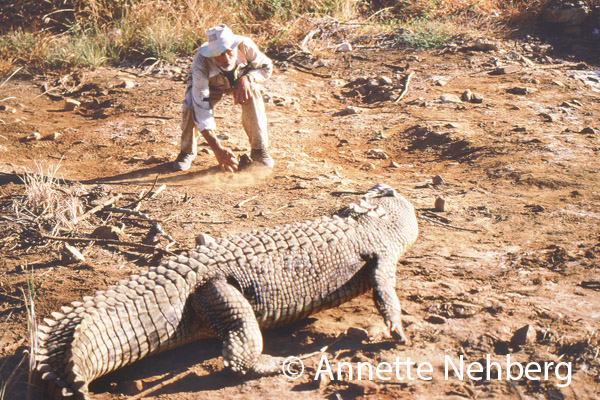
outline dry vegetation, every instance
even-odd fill
[[[357,34],[385,31],[391,34],[398,33],[401,26],[416,26],[425,21],[445,21],[444,29],[450,34],[467,20],[470,27],[498,29],[534,18],[549,0],[524,1],[482,0],[439,1],[433,0],[394,1],[324,0],[303,1],[293,0],[256,0],[242,1],[190,0],[162,1],[127,0],[56,0],[47,2],[27,1],[12,1],[5,5],[0,20],[2,35],[0,39],[0,75],[5,75],[21,64],[46,69],[67,69],[119,64],[127,60],[151,62],[158,60],[172,60],[179,55],[190,55],[201,42],[206,28],[218,21],[229,24],[239,31],[252,32],[263,45],[298,40],[315,20],[326,17],[340,23],[359,22],[361,26],[356,26]],[[592,3],[598,0],[587,0]]]

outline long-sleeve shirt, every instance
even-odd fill
[[[210,99],[210,88],[216,85],[223,89],[221,83],[225,77],[224,73],[212,58],[202,56],[200,52],[196,52],[188,77],[188,87],[183,107],[184,113],[190,106],[193,111],[194,121],[199,131],[216,128],[214,117],[214,111]],[[260,83],[265,81],[271,76],[273,69],[273,63],[265,54],[261,52],[253,41],[245,37],[237,47],[237,57],[234,72],[234,81],[244,75],[248,75],[253,82]],[[232,81],[229,87],[233,87]]]

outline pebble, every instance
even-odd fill
[[[433,314],[428,316],[424,319],[428,322],[434,324],[445,324],[447,321],[448,320],[444,317],[439,315]]]
[[[520,67],[517,65],[508,65],[501,67],[497,68],[489,73],[491,75],[502,75],[514,73],[520,70]]]
[[[471,102],[475,104],[479,104],[483,103],[484,98],[483,95],[482,95],[478,93],[473,93],[472,97]]]
[[[91,237],[101,239],[119,240],[123,234],[122,230],[115,226],[111,225],[104,225],[98,227],[92,232]]]
[[[388,159],[388,156],[383,150],[379,149],[370,149],[365,152],[366,156],[370,158],[378,159],[385,160],[383,159]]]
[[[443,197],[439,196],[441,197],[437,197],[435,201],[434,206],[435,211],[442,212],[446,211],[445,210],[445,207],[446,201]]]
[[[580,132],[581,134],[585,134],[596,135],[597,133],[597,132],[594,128],[590,127],[585,127],[587,128],[583,128]]]
[[[38,132],[33,132],[35,133],[32,133],[25,138],[25,141],[35,141],[40,140],[41,136],[42,135]]]
[[[62,134],[59,132],[55,132],[45,136],[43,139],[44,140],[55,140],[59,138]]]
[[[65,99],[64,104],[64,110],[67,111],[72,111],[74,110],[81,105],[81,102],[78,101],[73,99]]]
[[[545,122],[555,122],[555,118],[553,115],[546,113],[540,113],[539,116],[543,118]]]
[[[518,95],[527,95],[535,92],[536,90],[532,88],[526,87],[512,87],[514,88],[507,89],[507,92],[511,94]]]
[[[379,80],[379,85],[384,86],[388,86],[393,84],[393,83],[392,79],[386,76],[381,76],[377,79]]]
[[[444,103],[462,103],[462,101],[456,95],[452,94],[443,94],[440,98],[441,102]]]
[[[344,109],[334,113],[333,116],[342,116],[353,115],[358,113],[358,110],[355,108],[351,106],[349,106]]]
[[[197,236],[196,235],[195,241],[197,246],[202,246],[202,245],[206,246],[210,243],[215,242],[215,239],[209,235],[204,233],[202,233]]]
[[[349,52],[353,49],[351,44],[349,43],[344,43],[337,47],[336,51],[339,52]]]
[[[536,334],[535,329],[532,328],[531,325],[528,324],[515,331],[510,341],[512,347],[522,346],[526,344],[532,344],[536,342]]]
[[[447,81],[441,79],[437,79],[432,82],[437,86],[443,87],[444,86],[447,84]]]
[[[133,81],[129,80],[123,80],[117,87],[121,88],[130,89],[134,88],[135,87],[135,83]]]
[[[564,88],[565,86],[565,84],[559,81],[555,80],[551,82],[553,83],[552,84],[561,88]]]
[[[470,89],[466,89],[461,96],[461,100],[467,102],[471,102],[473,97],[473,94],[471,90]]]
[[[432,178],[432,183],[435,185],[443,185],[445,183],[443,179],[440,175],[437,175]]]

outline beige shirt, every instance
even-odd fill
[[[200,52],[196,52],[188,77],[188,86],[183,106],[184,113],[191,107],[193,111],[194,121],[200,131],[208,129],[215,130],[216,126],[214,119],[214,111],[210,99],[210,89],[215,83],[224,81],[222,71],[212,58],[202,56]],[[252,81],[258,83],[266,81],[271,75],[273,70],[273,63],[265,54],[261,52],[253,41],[247,37],[237,46],[237,55],[235,71],[235,79],[245,75],[249,75]]]

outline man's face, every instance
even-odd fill
[[[218,56],[214,57],[214,59],[220,69],[227,71],[234,69],[237,56],[237,48],[231,50],[227,50]]]

